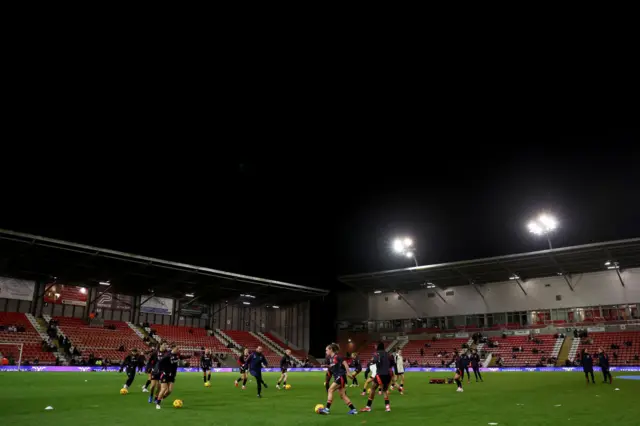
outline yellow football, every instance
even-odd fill
[[[120,390],[120,394],[122,395],[126,395],[128,394],[128,390],[125,388],[121,388]]]
[[[288,383],[285,387],[286,390],[290,390],[291,389],[291,385],[289,384]]]
[[[203,385],[206,387],[211,387],[211,383],[209,382],[207,382]]]
[[[317,404],[314,409],[314,412],[318,414],[320,411],[321,410],[325,408],[324,405],[320,404]]]
[[[175,401],[174,399],[173,406],[176,408],[181,408],[183,405],[183,401],[178,399],[176,399]]]

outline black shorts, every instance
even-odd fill
[[[205,374],[206,372],[211,370],[211,367],[201,367],[202,370]]]
[[[376,379],[376,383],[382,388],[382,391],[387,391],[389,386],[391,382],[391,376],[389,375],[378,375],[374,378]]]
[[[347,378],[346,375],[344,376],[335,376],[333,377],[334,381],[334,383],[336,383],[341,387],[339,388],[343,388],[345,387],[347,382]]]
[[[240,366],[239,368],[240,374],[245,374],[246,372],[246,370],[244,366]]]
[[[281,373],[283,374],[287,373],[288,369],[287,367],[281,367]]]
[[[365,379],[368,378],[369,375],[371,371],[368,367],[365,371],[364,375]]]
[[[362,372],[362,368],[356,368],[355,371],[356,374],[360,374],[358,373]]]
[[[593,368],[586,368],[588,369],[583,369],[584,373],[592,373],[594,372]]]
[[[163,383],[167,384],[171,383],[175,383],[175,375],[170,374],[166,373],[161,373],[160,376],[160,382]]]
[[[464,376],[464,370],[460,368],[457,368],[456,370],[456,374],[461,375],[459,376]]]
[[[479,371],[480,367],[479,365],[472,365],[472,369],[475,371]]]
[[[153,371],[153,369],[150,374],[151,374],[151,380],[158,381],[162,378],[161,377],[162,373],[157,371]]]

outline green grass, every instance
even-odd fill
[[[256,398],[255,383],[250,383],[244,392],[232,386],[237,374],[213,374],[212,388],[204,388],[200,374],[179,374],[171,400],[178,398],[184,400],[184,409],[174,409],[169,403],[160,410],[147,403],[147,394],[141,393],[140,387],[145,381],[145,376],[138,376],[129,394],[123,397],[118,393],[126,377],[122,373],[0,373],[0,425],[77,426],[108,425],[163,426],[256,424],[261,425],[376,425],[380,424],[426,425],[486,425],[493,422],[502,426],[553,425],[578,424],[582,426],[609,424],[618,426],[637,425],[640,411],[640,381],[614,380],[613,386],[601,384],[601,377],[597,377],[597,385],[586,386],[582,373],[485,373],[485,383],[465,385],[465,393],[455,393],[455,385],[428,385],[428,377],[446,377],[442,374],[408,373],[406,379],[406,395],[391,394],[392,413],[384,413],[382,400],[376,397],[374,412],[348,416],[344,404],[336,397],[330,417],[313,414],[314,404],[326,402],[322,373],[291,373],[289,383],[294,387],[289,391],[278,391],[273,387],[277,374],[265,374],[265,379],[270,386],[261,399]],[[364,406],[366,399],[354,388],[347,391],[358,409]],[[54,406],[53,412],[43,410],[48,405]]]

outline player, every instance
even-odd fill
[[[235,386],[238,387],[241,380],[243,381],[242,390],[246,390],[246,383],[248,378],[247,373],[245,366],[246,361],[249,355],[249,351],[248,348],[245,348],[242,355],[238,358],[238,362],[240,369],[240,376],[235,382]]]
[[[365,373],[365,378],[366,378],[364,386],[362,391],[361,396],[365,396],[368,395],[368,384],[373,383],[375,378],[377,374],[377,367],[373,360],[373,359],[368,362],[367,370],[366,368]],[[375,392],[376,391],[372,389],[372,391],[374,391]]]
[[[402,395],[404,391],[404,361],[401,350],[398,350],[395,355],[394,359],[395,365],[394,370],[396,377],[394,381],[397,384],[399,380],[398,390]]]
[[[173,392],[177,372],[178,364],[181,358],[177,346],[172,343],[170,351],[165,351],[158,363],[160,374],[160,390],[156,402],[156,409],[161,409],[161,402],[165,399]]]
[[[324,383],[327,394],[331,384],[331,382],[332,374],[330,366],[331,362],[331,358],[327,356],[325,359],[325,363],[324,366],[326,366],[325,382]]]
[[[589,384],[589,375],[591,376],[591,380],[594,385],[595,383],[593,368],[593,359],[591,355],[583,349],[582,358],[582,364],[587,384]]]
[[[119,372],[123,372],[126,368],[126,373],[128,377],[127,381],[123,386],[124,389],[128,389],[134,381],[139,360],[138,359],[138,353],[137,349],[133,348],[128,356],[122,361]]]
[[[604,379],[603,383],[607,383],[607,376],[609,379],[609,384],[612,384],[612,377],[610,371],[609,357],[604,351],[602,347],[600,347],[598,352],[598,356],[599,360],[598,362],[602,372]]]
[[[392,380],[394,370],[397,369],[394,357],[389,354],[385,351],[384,343],[380,342],[377,347],[377,350],[373,357],[373,361],[376,365],[377,375],[376,373],[374,384],[370,392],[366,407],[361,410],[363,412],[370,412],[375,396],[375,391],[379,386],[384,394],[385,402],[385,411],[390,412],[389,390],[389,386]]]
[[[475,377],[477,383],[479,378],[482,383],[484,381],[480,372],[480,357],[476,350],[474,349],[470,358],[471,366],[473,370]]]
[[[357,377],[362,371],[362,367],[361,362],[359,358],[358,353],[352,353],[352,363],[351,365],[354,371],[352,375],[351,376],[352,382],[351,387],[356,387],[358,386],[358,382]]]
[[[456,370],[455,371],[454,380],[458,386],[457,392],[463,392],[462,381],[464,377],[464,362],[462,358],[456,349],[453,361],[454,359]]]
[[[268,366],[267,360],[262,353],[262,347],[258,346],[254,352],[247,357],[245,364],[245,368],[249,371],[251,375],[255,377],[257,382],[258,398],[261,398],[261,394],[262,386],[268,388],[267,384],[263,381],[262,376],[262,368]]]
[[[348,413],[350,416],[359,413],[346,394],[345,388],[348,375],[350,374],[349,367],[345,359],[338,354],[340,348],[335,342],[326,347],[326,355],[330,358],[331,362],[329,365],[331,370],[333,381],[327,392],[327,402],[326,407],[319,411],[320,414],[330,414],[330,409],[333,398],[333,393],[337,390],[341,398],[350,409]]]
[[[158,362],[159,354],[166,350],[166,343],[162,343],[155,348],[152,348],[151,352],[150,352],[146,367],[146,371],[148,374],[148,379],[146,383],[143,387],[143,392],[149,392],[148,388],[151,384],[151,393],[149,397],[148,402],[150,403],[154,402],[159,391],[159,373],[157,368]]]
[[[201,357],[200,362],[200,367],[203,372],[203,378],[204,384],[210,383],[211,375],[211,369],[213,364],[213,360],[211,356],[211,352],[210,349],[206,349]]]
[[[145,354],[141,352],[138,356],[138,374],[142,374],[145,368],[146,360]]]
[[[289,375],[287,374],[288,368],[290,368],[292,363],[291,350],[287,349],[285,353],[280,362],[281,375],[277,382],[276,387],[279,390],[281,381],[286,388],[287,377]]]
[[[470,375],[469,368],[471,361],[466,351],[461,356],[462,363],[463,367],[463,372],[467,371],[466,372],[467,378],[467,383],[470,384]],[[464,373],[462,379],[463,380],[464,378]]]

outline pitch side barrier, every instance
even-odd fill
[[[18,368],[17,366],[0,366],[0,372],[94,372],[98,373],[103,372],[118,372],[120,367],[107,367],[107,370],[100,367],[58,366],[31,366]],[[481,368],[480,372],[583,372],[582,367],[509,367],[497,368]],[[405,372],[446,373],[454,373],[454,368],[442,368],[413,367],[405,369]],[[611,367],[610,372],[640,372],[640,366],[627,366],[625,367]],[[288,372],[324,372],[325,368],[290,368]],[[211,370],[214,373],[226,373],[239,372],[239,368],[215,368]],[[185,373],[192,373],[201,372],[201,368],[178,368],[178,372]],[[264,368],[262,372],[280,372],[280,368]],[[594,367],[594,371],[600,371],[600,367]]]

